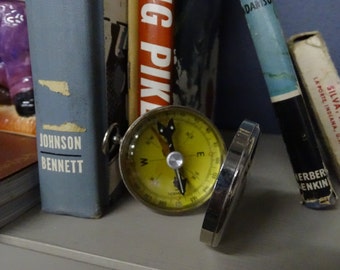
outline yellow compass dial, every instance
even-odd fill
[[[152,110],[139,118],[130,126],[121,143],[119,158],[121,175],[127,188],[134,197],[152,209],[165,213],[180,213],[197,208],[209,199],[212,193],[226,153],[225,144],[220,134],[210,120],[197,111],[187,107],[179,106],[168,106]]]

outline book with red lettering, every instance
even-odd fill
[[[139,1],[129,1],[129,10],[128,14],[129,22],[129,80],[130,86],[128,91],[129,97],[129,122],[132,123],[137,117],[154,108],[171,104],[189,106],[199,110],[208,116],[212,116],[215,98],[218,51],[218,39],[220,8],[220,0],[206,1],[201,0],[193,1],[159,1],[141,0]]]
[[[339,114],[340,110],[340,78],[332,60],[325,41],[321,33],[317,31],[298,33],[290,37],[288,41],[289,49],[302,86],[302,91],[305,99],[309,105],[310,113],[315,122],[317,133],[320,137],[320,143],[324,148],[326,155],[326,159],[329,163],[330,168],[335,170],[338,180],[340,180],[340,118]]]

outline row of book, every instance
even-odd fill
[[[308,110],[306,104],[311,95],[303,95],[302,88],[307,92],[316,92],[307,81],[318,76],[325,77],[330,69],[324,71],[319,65],[320,61],[326,61],[328,66],[330,62],[328,53],[325,49],[325,44],[317,33],[306,33],[290,38],[288,47],[273,1],[264,1],[240,0],[259,61],[273,107],[279,122],[280,128],[299,188],[302,203],[312,209],[323,209],[332,207],[336,204],[337,196],[333,187],[329,169],[325,164],[325,158],[322,153],[320,141],[324,140],[329,145],[329,135],[326,141],[325,137],[320,140],[315,131],[315,123],[322,124],[322,131],[333,129],[332,124],[335,117],[326,119],[315,121],[311,119],[319,119],[321,111],[315,107],[315,101],[310,102],[312,110]],[[315,45],[322,54],[317,54],[310,48]],[[312,36],[319,41],[313,43],[308,37]],[[332,139],[335,144],[340,143],[334,135]],[[317,93],[313,95],[314,100],[320,91],[316,89]],[[334,145],[333,151],[338,151],[338,146]],[[337,75],[333,65],[332,71]],[[331,86],[324,84],[321,88]],[[296,68],[293,63],[292,57],[295,61]],[[331,85],[335,87],[336,80]],[[327,102],[332,102],[330,97]],[[319,77],[317,81],[321,83]],[[300,86],[300,81],[304,82]]]
[[[59,1],[25,0],[30,50],[30,56],[33,78],[36,115],[32,117],[36,139],[40,186],[41,204],[43,211],[89,218],[99,218],[121,185],[115,153],[108,157],[102,153],[102,141],[106,130],[111,123],[118,122],[120,131],[123,135],[130,124],[143,113],[155,107],[171,104],[179,104],[196,108],[211,117],[213,113],[213,101],[215,97],[218,51],[218,29],[221,0],[207,1],[159,1],[111,0],[93,1],[83,0],[71,1],[63,0]],[[157,31],[152,40],[150,33]],[[21,1],[6,1],[14,4]],[[150,27],[142,29],[141,25]],[[8,108],[15,109],[11,104]],[[146,23],[140,24],[143,19]],[[144,45],[137,46],[139,42]]]
[[[158,106],[178,104],[198,109],[209,117],[213,116],[218,58],[218,32],[221,0],[172,1],[122,0],[116,1],[60,0],[56,1],[26,0],[28,30],[36,110],[34,119],[42,210],[49,212],[91,218],[99,218],[113,199],[113,195],[121,186],[115,153],[109,158],[102,153],[102,141],[106,130],[111,123],[118,121],[122,134],[137,117]],[[256,5],[251,1],[241,1],[245,14],[283,135],[304,205],[313,208],[327,208],[335,204],[336,197],[328,172],[331,163],[339,179],[339,138],[337,118],[339,83],[337,72],[332,64],[324,42],[319,32],[310,32],[290,38],[288,48],[271,0],[262,5]],[[295,70],[297,71],[306,95],[302,95]],[[323,142],[327,147],[325,152],[319,150]],[[324,80],[329,73],[333,78]],[[327,159],[327,169],[323,163]],[[323,134],[320,138],[314,134]],[[317,66],[323,62],[324,67]]]

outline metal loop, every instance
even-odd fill
[[[118,149],[120,142],[121,138],[119,130],[119,127],[118,123],[114,123],[110,125],[104,136],[102,144],[102,152],[106,155],[110,156],[114,151]]]

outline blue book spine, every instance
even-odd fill
[[[36,112],[37,146],[42,207],[44,211],[61,214],[90,218],[97,218],[102,215],[104,206],[108,203],[108,182],[107,161],[101,150],[101,144],[107,125],[105,64],[103,18],[103,1],[77,0],[55,0],[51,1],[41,0],[26,0],[30,50]]]
[[[306,107],[302,98],[300,87],[298,81],[278,17],[274,7],[274,1],[270,0],[240,0],[255,48],[270,97],[280,125],[282,134],[299,188],[303,204],[313,209],[327,208],[334,205],[337,197],[331,184],[327,170],[324,165],[317,143],[311,122]]]

